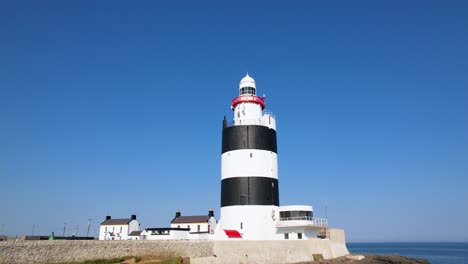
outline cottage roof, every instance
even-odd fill
[[[143,232],[141,231],[133,231],[128,235],[131,236],[141,236],[139,235]]]
[[[102,222],[101,225],[127,225],[134,219],[109,219]]]
[[[206,215],[197,215],[193,216],[181,216],[177,217],[171,221],[172,224],[183,223],[195,223],[208,222],[210,216]]]

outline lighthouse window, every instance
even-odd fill
[[[240,90],[240,95],[247,94],[254,94],[255,96],[255,88],[251,87],[242,87]]]
[[[247,201],[246,196],[240,196],[240,204],[242,205],[246,205],[247,203]]]
[[[251,154],[250,152],[250,158],[254,157],[253,156],[252,152]]]

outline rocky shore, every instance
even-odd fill
[[[325,264],[351,264],[349,263],[358,264],[430,264],[429,260],[414,258],[406,257],[398,255],[386,255],[364,254],[360,255],[352,254],[350,255],[341,257],[333,259],[316,261],[312,262],[302,262],[297,264],[318,264],[316,263]]]

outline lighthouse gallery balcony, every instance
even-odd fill
[[[328,220],[325,218],[321,218],[313,217],[313,212],[311,206],[285,206],[280,208],[280,212],[279,213],[280,217],[278,222],[277,220],[277,228],[286,227],[300,227],[317,228],[328,227]]]
[[[271,128],[276,129],[276,122],[275,117],[272,112],[265,110],[264,110],[261,117],[253,119],[243,119],[239,120],[227,121],[225,122],[225,126],[228,127],[240,125],[258,125],[265,126]]]

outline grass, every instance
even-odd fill
[[[73,262],[67,264],[111,264],[120,263],[122,262],[134,258],[131,256],[126,256],[124,257],[108,259],[100,259],[88,260],[80,262]]]
[[[180,264],[181,262],[181,258],[179,257],[175,257],[177,258],[172,258],[157,262],[150,262],[144,264]]]

